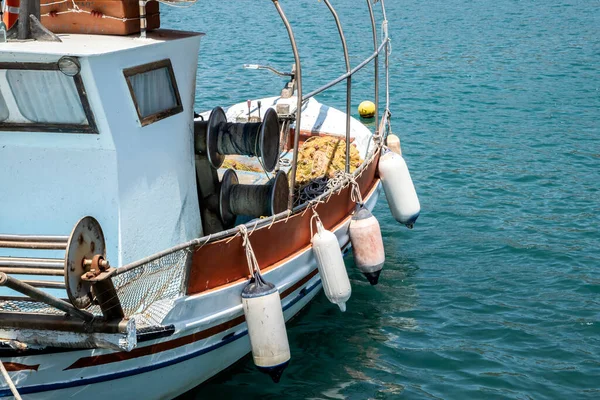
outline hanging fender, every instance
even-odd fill
[[[378,166],[378,170],[391,213],[397,221],[411,229],[420,214],[420,204],[411,176],[404,158],[400,155],[392,151],[387,151],[381,156]]]

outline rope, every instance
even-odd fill
[[[83,13],[92,15],[97,16],[104,19],[110,19],[125,22],[133,20],[139,20],[139,17],[135,18],[120,18],[106,15],[97,11],[92,11],[82,10],[75,2],[75,0],[71,0],[73,8],[66,11],[55,12],[50,12],[40,15],[43,16],[60,15],[64,14],[75,13]],[[60,1],[53,3],[40,5],[42,6],[46,6],[68,2],[67,0]]]
[[[311,241],[314,235],[313,232],[313,220],[317,219],[316,220],[317,224],[317,228],[319,223],[321,223],[322,226],[322,222],[319,215],[313,207],[312,212],[313,210],[313,215],[311,216],[310,223]]]
[[[260,268],[251,245],[247,228],[245,225],[240,225],[238,228],[243,240],[242,244],[245,248],[245,252],[249,270],[251,276],[260,275]]]
[[[338,171],[328,184],[329,187],[328,190],[331,190],[332,188],[342,184],[343,183],[347,183],[341,186],[340,193],[346,186],[346,184],[351,184],[351,189],[350,194],[352,202],[357,203],[355,204],[363,205],[363,200],[362,195],[360,190],[360,186],[356,180],[356,177],[352,174]]]
[[[69,1],[67,0],[63,0],[59,1],[56,1],[56,2],[40,4],[40,7],[46,7],[59,4],[66,3]]]
[[[13,395],[16,400],[22,400],[22,399],[10,376],[7,371],[2,361],[0,359],[0,369],[4,378],[8,385]]]
[[[348,174],[348,178],[352,186],[351,189],[351,194],[350,192],[352,202],[362,206],[364,204],[362,196],[359,185],[355,178],[352,175]]]

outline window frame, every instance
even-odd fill
[[[126,80],[130,93],[132,99],[141,125],[143,127],[183,112],[183,106],[178,88],[177,81],[174,72],[171,60],[169,59],[164,59],[162,60],[153,62],[129,68],[123,69],[123,74]],[[171,82],[172,88],[175,94],[176,106],[169,109],[163,110],[145,117],[142,114],[130,78],[139,74],[161,69],[163,68],[167,68]]]
[[[4,121],[0,121],[0,131],[37,132],[70,133],[98,134],[99,133],[80,72],[72,78],[76,87],[82,107],[88,123],[87,125],[72,124],[66,123],[40,123],[36,122],[26,123],[12,123]],[[0,62],[0,70],[22,70],[45,71],[60,71],[58,62],[43,63],[29,62]]]

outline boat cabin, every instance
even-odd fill
[[[196,190],[193,142],[193,110],[198,51],[202,33],[157,30],[149,33],[145,39],[134,36],[111,37],[96,35],[66,34],[60,36],[61,42],[11,41],[0,45],[0,211],[0,233],[19,235],[69,235],[74,225],[82,216],[93,215],[100,223],[106,237],[118,239],[108,241],[107,256],[116,267],[202,235],[202,226]],[[19,256],[25,249],[4,249],[0,247],[0,256]]]

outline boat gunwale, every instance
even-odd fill
[[[266,218],[256,219],[248,222],[244,224],[248,230],[250,235],[258,230],[270,227],[273,224],[282,220],[290,218],[316,206],[321,203],[327,203],[331,196],[342,191],[352,184],[352,181],[360,177],[367,170],[369,166],[379,158],[383,145],[379,142],[369,158],[352,174],[351,179],[347,176],[332,188],[327,190],[323,193],[314,199],[294,207],[292,211],[288,210]],[[189,249],[195,251],[202,247],[225,239],[229,239],[240,234],[239,225],[238,226],[213,234],[211,234],[185,242],[126,265],[115,269],[111,275],[116,276],[140,267],[148,263],[152,262],[181,250]]]

